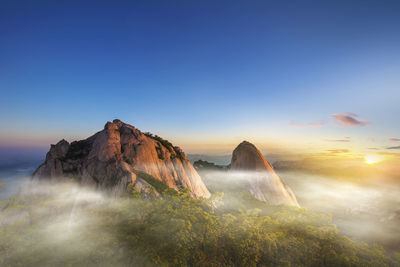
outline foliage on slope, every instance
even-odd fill
[[[171,152],[173,151],[173,147],[172,143],[171,143],[167,140],[164,139],[157,135],[153,135],[153,134],[149,132],[145,132],[144,134],[148,137],[149,137],[159,142],[166,148]]]
[[[221,194],[211,204],[209,200],[191,198],[184,190],[175,195],[165,194],[162,199],[152,196],[143,197],[139,194],[132,194],[122,200],[114,201],[107,199],[96,204],[91,195],[76,199],[74,193],[56,194],[43,193],[21,197],[16,197],[1,203],[0,228],[0,266],[196,266],[399,266],[400,262],[386,256],[381,247],[358,243],[340,234],[335,225],[331,224],[329,216],[307,212],[306,209],[273,207],[260,203],[256,204],[257,208],[235,209],[214,208],[223,205],[224,199]],[[71,190],[67,184],[65,191]]]
[[[164,183],[151,175],[145,172],[137,170],[134,170],[135,174],[140,178],[144,180],[150,185],[158,192],[164,195],[165,194],[177,194],[177,192],[169,187]]]

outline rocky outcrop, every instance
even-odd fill
[[[94,186],[110,190],[116,194],[124,193],[130,185],[141,191],[150,186],[155,179],[162,182],[170,188],[177,190],[183,188],[189,188],[192,196],[197,198],[202,197],[208,198],[210,195],[201,178],[188,160],[186,155],[180,148],[157,136],[147,133],[143,133],[134,127],[118,120],[107,122],[103,130],[84,140],[75,141],[70,144],[63,139],[55,145],[51,145],[50,150],[47,154],[45,162],[34,172],[33,179],[47,179],[56,180],[68,177],[78,179],[82,184]]]
[[[248,187],[251,194],[256,198],[262,201],[267,202],[273,205],[280,205],[299,206],[295,196],[290,188],[286,185],[284,183],[276,173],[271,165],[254,145],[246,141],[244,141],[238,145],[233,152],[231,163],[231,172],[235,173],[245,178],[248,182]]]

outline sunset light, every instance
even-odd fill
[[[106,267],[133,266],[303,266],[400,267],[400,74],[400,0],[332,1],[289,0],[285,1],[166,1],[112,0],[96,1],[0,0],[0,266],[40,267],[45,266],[102,266]]]
[[[370,164],[374,164],[380,162],[384,159],[383,156],[381,156],[373,154],[368,154],[364,156],[365,163]]]

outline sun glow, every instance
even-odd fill
[[[370,164],[374,164],[379,162],[383,160],[383,156],[372,154],[368,154],[364,156],[365,163]]]

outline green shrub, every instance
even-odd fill
[[[169,188],[166,184],[147,173],[142,171],[134,170],[135,174],[140,178],[144,180],[153,187],[154,187],[155,190],[161,194],[175,194],[176,196],[177,192],[173,189]]]
[[[148,137],[149,137],[159,142],[160,143],[172,153],[174,151],[172,143],[171,143],[167,140],[163,139],[157,135],[153,135],[152,133],[147,132],[143,133]]]

